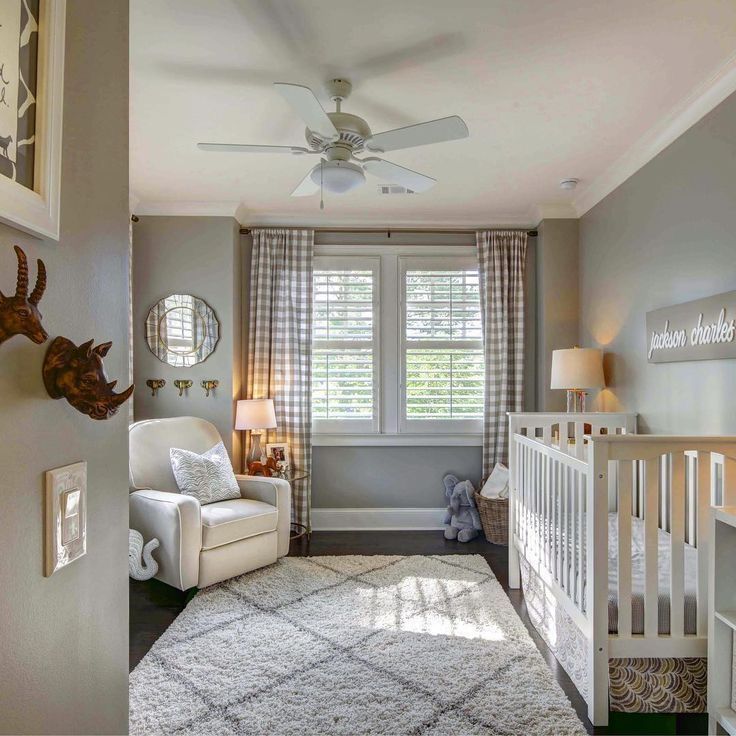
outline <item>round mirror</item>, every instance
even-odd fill
[[[205,301],[194,296],[183,294],[174,294],[158,301],[150,310],[146,322],[146,340],[150,350],[162,361],[175,367],[188,367],[204,361],[215,349],[219,336],[219,324],[214,312]]]

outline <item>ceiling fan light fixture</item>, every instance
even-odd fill
[[[334,161],[324,161],[321,167],[317,165],[310,176],[315,184],[320,185],[320,172],[322,176],[323,188],[332,193],[341,194],[352,190],[365,183],[365,176],[361,167],[346,161],[336,160]]]

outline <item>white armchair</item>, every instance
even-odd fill
[[[222,439],[217,430],[209,421],[193,417],[178,417],[137,422],[130,426],[130,527],[140,532],[146,540],[157,536],[161,545],[156,554],[159,564],[157,578],[181,590],[196,586],[201,588],[272,563],[288,553],[291,509],[291,488],[286,480],[236,475],[242,498],[201,505],[196,498],[179,493],[171,467],[169,451],[172,446],[202,454]]]

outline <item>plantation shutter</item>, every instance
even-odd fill
[[[315,426],[327,432],[333,422],[338,422],[343,430],[350,432],[374,431],[376,416],[376,361],[377,259],[344,257],[316,259],[314,271],[313,316],[312,414]]]
[[[404,428],[431,429],[425,422],[455,420],[469,431],[475,430],[483,414],[484,367],[478,272],[477,267],[415,266],[417,259],[406,259],[404,274]]]

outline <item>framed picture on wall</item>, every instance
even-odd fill
[[[0,5],[0,221],[40,237],[59,240],[59,228],[64,48],[66,0],[1,0]]]

